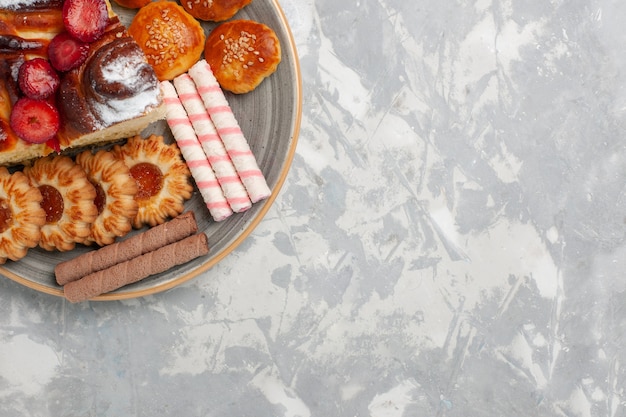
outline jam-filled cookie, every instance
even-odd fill
[[[231,18],[242,8],[251,3],[252,0],[185,0],[180,3],[190,15],[201,20],[218,22],[226,20]]]
[[[41,206],[42,196],[38,189],[32,186],[29,180],[22,172],[18,171],[12,174],[4,167],[0,167],[0,264],[4,264],[9,259],[16,261],[24,257],[29,249],[37,246],[40,240],[41,228],[46,222],[46,214]]]
[[[180,6],[174,2],[166,1],[154,1],[139,9],[128,28],[130,34],[140,46],[154,70],[159,80],[171,80],[175,77],[187,71],[200,57],[203,51],[206,37],[203,29],[197,20],[190,15]]]
[[[45,212],[45,223],[41,229],[41,239],[38,246],[49,251],[53,250],[66,251],[74,249],[76,243],[83,243],[90,236],[91,225],[97,216],[97,208],[94,202],[96,195],[96,190],[87,177],[83,169],[79,166],[68,156],[49,156],[38,159],[31,165],[24,168],[24,172],[30,180],[32,185],[38,188],[42,196],[41,206]]]
[[[130,170],[124,162],[105,150],[101,150],[95,153],[87,150],[76,156],[76,163],[83,168],[88,178],[96,190],[96,197],[94,202],[98,210],[98,216],[92,224],[91,229],[91,234],[85,243],[94,242],[98,245],[103,246],[113,243],[117,237],[125,236],[132,228],[132,222],[138,211],[138,204],[135,198],[138,188],[136,183],[130,174]]]
[[[275,32],[269,27],[261,23],[249,20],[233,20],[219,25],[210,33],[207,39],[205,49],[205,58],[222,88],[237,94],[246,93],[253,90],[267,77],[275,72],[281,60],[281,45]]]
[[[132,137],[123,145],[117,145],[112,149],[115,156],[123,160],[130,170],[130,174],[136,181],[138,188],[136,199],[138,203],[138,211],[133,221],[134,228],[140,228],[144,225],[154,226],[163,223],[169,218],[174,217],[183,212],[184,208],[184,202],[191,197],[193,190],[190,180],[190,171],[182,157],[180,150],[176,144],[166,144],[162,136],[152,135],[145,139],[139,136]]]

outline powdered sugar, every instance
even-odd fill
[[[138,78],[137,68],[137,64],[142,62],[130,56],[128,59],[124,59],[120,58],[109,61],[103,65],[101,72],[107,83],[115,83],[119,82],[131,86],[135,85],[139,82],[142,82],[142,78]]]
[[[97,118],[102,125],[97,128],[103,128],[138,116],[150,108],[159,105],[160,90],[156,78],[147,78],[141,70],[143,66],[148,65],[138,51],[137,53],[119,56],[104,63],[100,70],[104,85],[120,85],[120,89],[134,93],[118,99],[109,97],[104,100],[98,100],[93,107]]]
[[[100,122],[102,122],[101,129],[119,122],[125,121],[138,116],[159,103],[158,96],[158,89],[143,91],[136,95],[117,100],[107,100],[106,103],[100,103],[95,107]]]
[[[21,8],[33,6],[41,2],[41,0],[0,0],[0,8],[5,9],[12,10],[16,10]]]

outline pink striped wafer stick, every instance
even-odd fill
[[[247,192],[222,142],[197,90],[194,82],[189,75],[185,73],[175,78],[173,83],[179,98],[186,111],[199,140],[225,196],[233,211],[237,213],[248,210],[252,204]]]
[[[245,187],[252,202],[254,203],[270,196],[271,192],[243,133],[208,63],[203,59],[191,67],[188,72],[196,85],[198,91],[222,141]]]
[[[215,221],[221,221],[229,217],[233,212],[224,195],[187,115],[174,87],[170,81],[162,81],[161,85],[166,107],[166,119],[168,124],[195,181],[198,189],[203,198],[210,213]]]

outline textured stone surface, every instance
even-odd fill
[[[265,219],[242,245],[207,273],[170,291],[135,300],[73,304],[23,287],[7,279],[0,280],[0,414],[42,416],[398,416],[624,416],[626,301],[625,259],[626,105],[625,2],[615,0],[565,1],[399,0],[282,0],[300,53],[304,92],[304,111],[297,155],[283,189]]]

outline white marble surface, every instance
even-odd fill
[[[71,304],[0,278],[0,416],[386,416],[626,416],[626,306],[626,180],[626,30],[626,3],[620,0],[454,0],[282,0],[300,52],[304,91],[304,111],[297,153],[288,179],[264,221],[236,251],[207,273],[173,290],[136,300]]]

